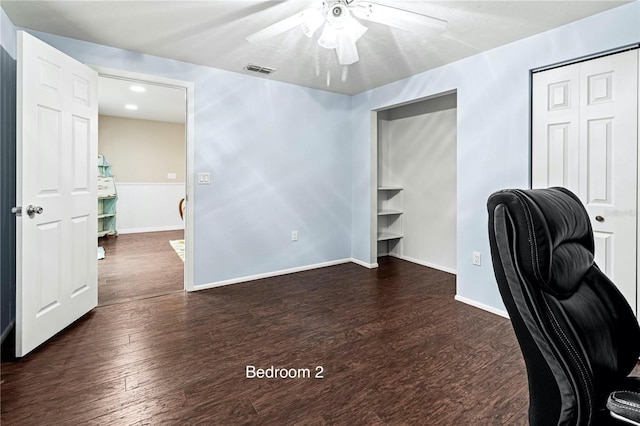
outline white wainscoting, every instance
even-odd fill
[[[120,183],[116,181],[116,186],[118,194],[116,227],[118,232],[122,234],[173,230],[184,229],[184,224],[178,213],[178,203],[185,195],[185,183]]]

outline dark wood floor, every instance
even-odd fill
[[[432,425],[526,425],[527,381],[523,362],[509,320],[454,301],[455,276],[395,259],[382,258],[380,269],[370,271],[354,263],[193,293],[180,293],[99,307],[19,362],[2,362],[1,420],[3,425],[96,425],[163,424],[356,425],[409,424]],[[246,365],[300,369],[322,367],[324,379],[245,379]]]
[[[99,306],[167,294],[173,292],[178,292],[184,290],[184,265],[168,241],[183,239],[184,230],[173,231],[132,234],[122,234],[117,237],[108,237],[99,239],[98,245],[104,247],[106,255],[105,259],[98,261],[98,295]]]

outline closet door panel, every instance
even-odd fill
[[[638,49],[536,73],[533,78],[532,121],[532,188],[563,186],[577,194],[585,206],[590,216],[596,242],[595,260],[601,268],[616,284],[635,311],[637,300],[636,278],[637,264],[637,234],[638,96]]]

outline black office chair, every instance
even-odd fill
[[[527,370],[530,397],[529,420],[532,426],[577,425],[640,424],[640,378],[627,377],[640,357],[640,329],[631,308],[612,282],[603,274],[594,262],[594,238],[588,214],[578,198],[565,188],[529,190],[504,190],[492,194],[488,200],[489,232],[493,265],[500,292],[522,351]]]

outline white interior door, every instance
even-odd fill
[[[17,220],[16,355],[23,356],[92,309],[97,305],[97,114],[97,72],[71,58],[23,31],[18,31],[17,111],[17,202],[22,208],[22,215]],[[27,214],[30,206],[33,214]]]
[[[536,188],[563,186],[576,193],[584,204],[591,218],[595,241],[595,259],[597,264],[616,284],[631,306],[636,312],[637,228],[636,206],[637,202],[638,84],[638,50],[633,50],[538,73],[533,77],[532,166],[532,186]]]

